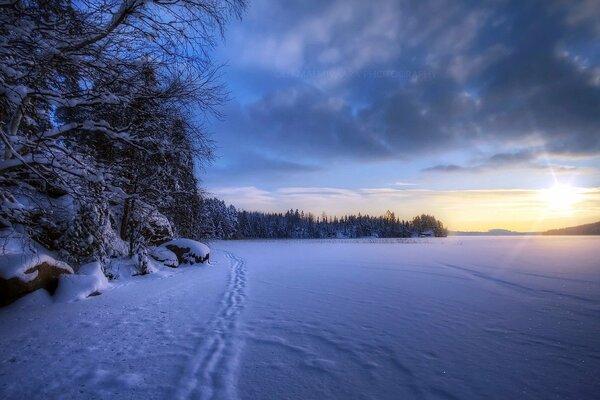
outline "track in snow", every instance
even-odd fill
[[[175,397],[179,399],[236,399],[237,369],[242,341],[237,335],[237,318],[243,307],[246,281],[245,272],[245,262],[240,258],[228,252],[226,252],[230,267],[230,279],[219,310],[208,326],[183,371],[183,376]]]

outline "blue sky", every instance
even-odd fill
[[[224,120],[211,122],[208,127],[217,143],[217,161],[202,176],[206,189],[243,209],[283,210],[290,207],[333,214],[358,211],[380,213],[389,208],[407,218],[420,211],[445,215],[455,227],[475,227],[459,219],[468,212],[439,211],[440,200],[451,194],[456,204],[476,193],[512,193],[517,205],[502,204],[505,220],[511,211],[524,212],[517,193],[535,193],[558,184],[581,188],[576,207],[548,218],[543,227],[600,218],[600,208],[595,190],[600,184],[600,1],[411,1],[383,0],[376,2],[346,0],[270,2],[259,0],[251,2],[244,18],[229,25],[224,43],[216,50],[216,61],[228,63],[222,75],[230,90],[231,101],[223,107]],[[514,221],[490,220],[476,227],[514,226]]]

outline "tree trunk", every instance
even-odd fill
[[[120,232],[120,236],[122,240],[127,240],[129,233],[129,224],[130,218],[134,208],[134,199],[130,197],[125,200],[124,205],[123,215],[121,221]]]

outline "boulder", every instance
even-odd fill
[[[52,294],[57,288],[59,277],[64,274],[72,274],[73,270],[66,264],[59,262],[55,262],[48,260],[23,270],[25,276],[16,276],[8,278],[0,276],[0,307],[11,303],[23,296],[27,294],[43,288]]]
[[[192,265],[199,263],[206,263],[209,261],[210,249],[205,245],[199,242],[189,239],[176,239],[165,243],[160,246],[167,249],[176,255],[179,265],[186,264]]]
[[[168,218],[154,207],[146,203],[137,200],[135,209],[131,217],[141,229],[141,235],[146,239],[148,244],[155,246],[165,242],[173,237],[173,229]]]
[[[59,276],[66,274],[73,274],[73,269],[65,263],[56,259],[54,255],[24,234],[13,230],[0,230],[0,237],[0,274],[0,306],[6,305],[29,293],[41,289],[45,289],[52,294],[57,286]]]
[[[153,247],[149,249],[149,255],[154,259],[159,262],[168,267],[175,268],[179,267],[179,260],[176,254],[167,248],[165,247],[159,246],[157,247]]]

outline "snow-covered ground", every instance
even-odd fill
[[[213,242],[210,266],[190,266],[115,283],[104,294],[75,302],[33,306],[22,301],[0,310],[0,399],[114,399],[235,399],[477,399],[482,398],[593,399],[600,393],[600,237],[456,237],[444,239],[402,240],[330,240]]]

